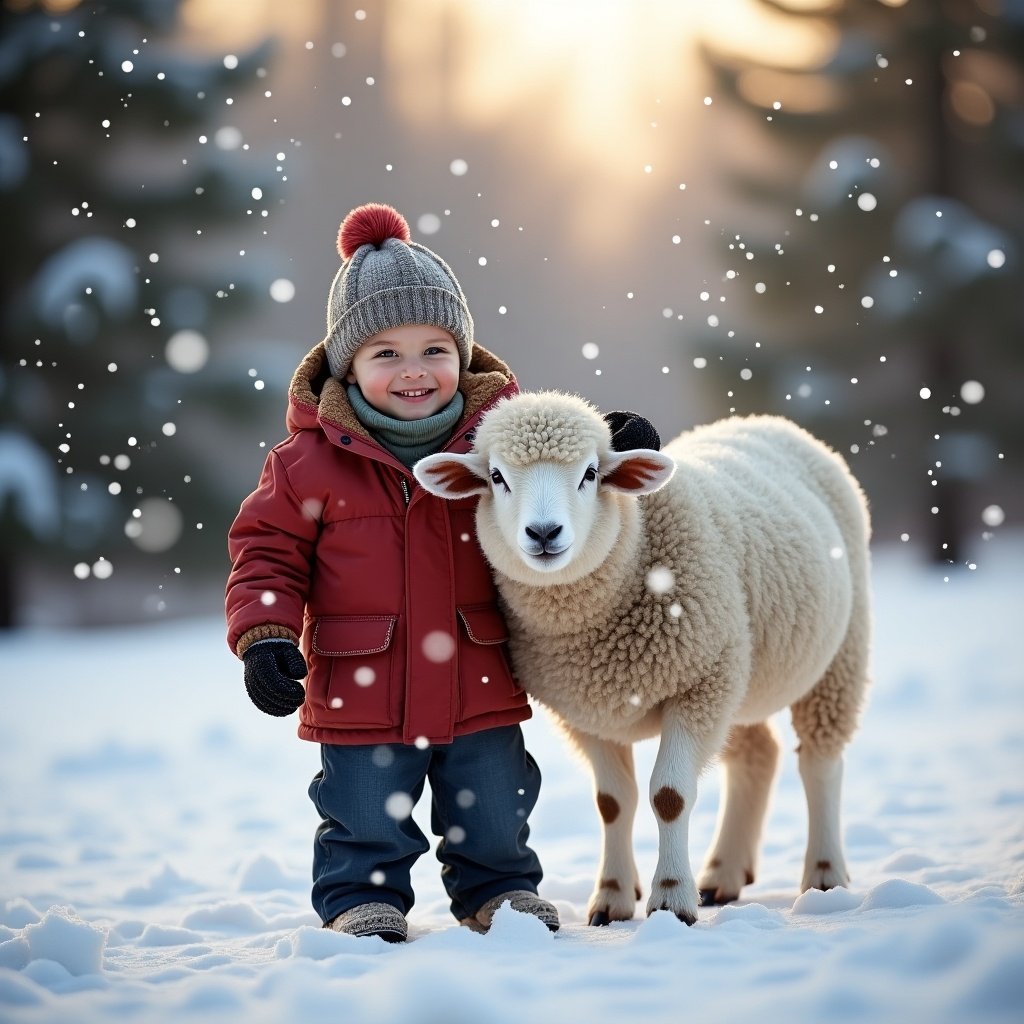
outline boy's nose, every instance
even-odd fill
[[[405,366],[402,376],[411,378],[416,377],[422,377],[426,375],[425,369],[419,365],[414,365],[410,366]]]

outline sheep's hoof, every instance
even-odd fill
[[[590,918],[588,924],[591,926],[606,926],[610,924],[610,918],[607,911],[599,910],[593,913]]]
[[[717,896],[718,889],[704,889],[699,892],[701,905],[706,906],[718,906],[727,904],[735,901],[739,895],[731,895]]]

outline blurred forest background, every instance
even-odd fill
[[[665,440],[688,426],[732,413],[781,412],[810,428],[844,454],[870,494],[877,541],[913,544],[921,559],[965,567],[992,534],[1024,518],[1024,415],[1024,0],[310,0],[0,0],[0,175],[2,343],[0,370],[0,626],[130,622],[217,611],[227,570],[224,534],[271,446],[284,436],[285,391],[295,364],[323,335],[327,288],[337,268],[336,226],[353,205],[390,201],[456,270],[474,312],[478,340],[508,360],[524,387],[572,389],[607,409],[636,408],[655,422]]]

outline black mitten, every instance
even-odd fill
[[[248,648],[243,655],[245,685],[251,699],[258,709],[271,716],[282,717],[292,714],[304,703],[305,689],[297,680],[307,675],[308,669],[301,652],[294,643],[281,639],[257,641]]]
[[[650,421],[638,414],[630,411],[613,411],[603,415],[612,432],[612,446],[614,450],[620,452],[642,448],[647,449],[660,450],[661,446],[660,436]]]

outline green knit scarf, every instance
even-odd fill
[[[430,416],[421,419],[403,420],[391,417],[379,411],[366,400],[357,384],[349,384],[346,390],[349,400],[358,419],[368,430],[373,438],[410,469],[420,458],[440,450],[451,436],[464,409],[464,398],[458,390],[447,406]]]

